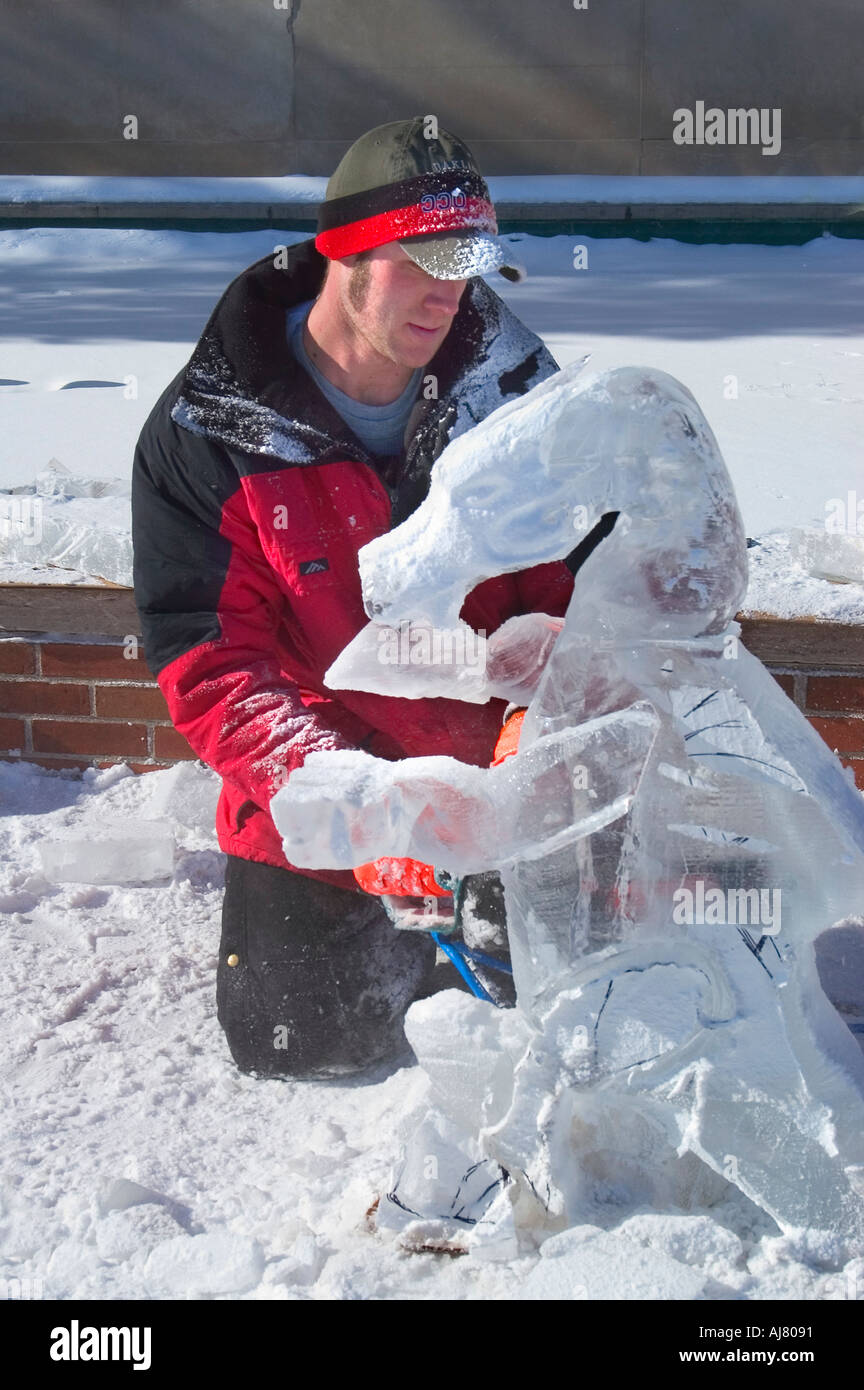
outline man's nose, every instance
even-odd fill
[[[452,315],[457,312],[460,300],[468,281],[462,280],[456,281],[435,279],[429,287],[427,294],[427,302],[430,307],[438,308]]]

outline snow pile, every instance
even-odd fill
[[[768,614],[774,617],[790,619],[818,616],[819,620],[864,625],[864,534],[839,534],[816,528],[795,528],[789,532],[763,536],[748,550],[750,578],[742,615]]]
[[[132,550],[130,485],[126,480],[76,477],[61,463],[53,458],[47,468],[38,473],[31,484],[20,485],[0,494],[0,562],[8,566],[56,567],[104,579],[119,585],[132,586]]]
[[[0,200],[6,204],[35,203],[89,204],[100,206],[115,204],[170,204],[305,203],[315,209],[325,195],[327,178],[301,175],[236,177],[226,176],[145,176],[5,175],[0,178]],[[846,197],[846,185],[854,186],[854,180],[834,179],[821,180],[793,179],[792,184],[802,184],[800,197]]]

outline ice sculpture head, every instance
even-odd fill
[[[422,617],[442,627],[454,627],[466,594],[484,579],[565,557],[607,511],[621,513],[614,533],[589,560],[595,599],[616,612],[616,631],[628,630],[627,613],[645,636],[647,611],[655,615],[658,635],[686,637],[721,631],[737,610],[746,585],[746,542],[731,483],[714,437],[690,391],[666,373],[635,366],[587,376],[580,362],[556,374],[450,443],[434,466],[426,500],[404,524],[362,548],[359,563],[367,614],[389,623]],[[595,561],[605,551],[602,569]]]

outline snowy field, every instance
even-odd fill
[[[803,246],[692,245],[663,240],[548,238],[516,234],[509,239],[530,277],[517,287],[494,275],[494,288],[548,345],[562,366],[589,352],[592,369],[640,363],[669,371],[692,390],[715,431],[736,489],[748,536],[772,540],[752,550],[749,609],[860,621],[864,615],[862,585],[829,583],[791,551],[787,535],[795,528],[811,528],[823,536],[831,502],[864,490],[860,445],[864,407],[864,265],[860,242],[823,236]],[[187,358],[218,296],[233,276],[278,243],[273,231],[232,233],[132,230],[39,228],[0,232],[5,327],[0,338],[0,392],[5,427],[0,442],[0,488],[23,486],[55,459],[74,476],[129,479],[136,436],[154,401]],[[57,582],[64,572],[32,575]],[[18,566],[3,577],[27,577]]]
[[[591,1223],[545,1242],[539,1255],[505,1263],[406,1251],[389,1235],[372,1232],[366,1213],[387,1185],[400,1142],[417,1125],[428,1097],[426,1077],[409,1059],[360,1083],[299,1084],[246,1077],[234,1068],[215,1017],[215,976],[223,861],[209,828],[219,780],[198,763],[138,777],[122,766],[74,778],[0,763],[0,904],[5,930],[2,1015],[3,1091],[0,1278],[42,1279],[45,1298],[458,1299],[638,1298],[843,1300],[864,1297],[864,1262],[835,1241],[791,1240],[734,1189],[722,1204],[690,1215],[634,1210],[613,1193]],[[171,820],[177,840],[171,880],[124,887],[52,882],[44,873],[39,846],[68,836],[98,845],[107,827],[139,819]]]

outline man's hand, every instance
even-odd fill
[[[527,707],[520,707],[510,712],[505,720],[497,740],[493,755],[492,767],[498,766],[508,758],[514,756],[518,750],[522,727]]]
[[[450,891],[438,883],[432,866],[410,858],[383,857],[359,866],[353,871],[359,885],[366,892],[371,894],[404,897],[447,897]]]
[[[512,702],[527,704],[536,690],[553,647],[565,623],[565,619],[541,613],[528,613],[509,619],[486,640],[486,678],[489,689],[495,694]]]
[[[435,867],[412,858],[401,857],[383,857],[357,867],[353,871],[358,883],[363,890],[372,894],[405,897],[445,897],[450,891],[437,880]],[[505,720],[496,743],[491,766],[496,767],[517,752],[522,725],[526,711],[524,706],[511,711]]]

